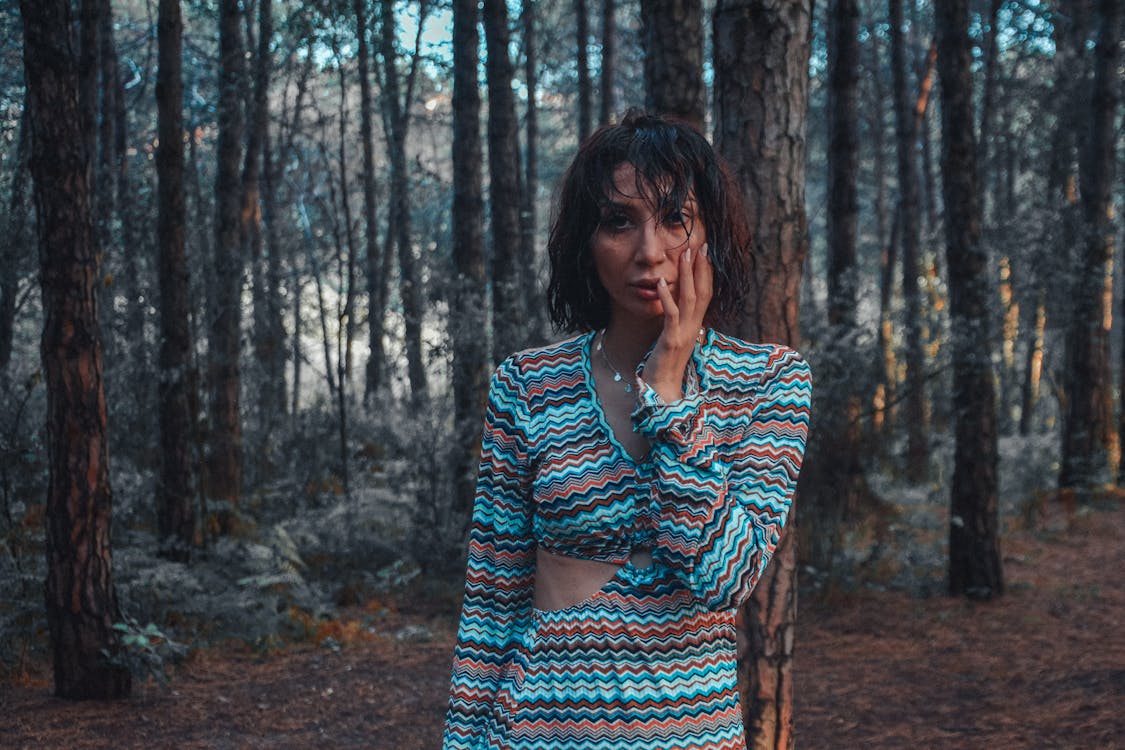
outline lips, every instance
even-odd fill
[[[634,289],[637,296],[644,300],[659,300],[658,286],[660,279],[655,277],[654,279],[643,279],[629,284]]]

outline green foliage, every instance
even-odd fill
[[[179,662],[188,652],[188,647],[175,641],[161,631],[159,627],[151,622],[142,627],[136,619],[126,616],[123,622],[114,623],[113,627],[120,635],[121,648],[116,654],[103,649],[102,653],[113,665],[125,667],[138,679],[143,680],[150,676],[163,686],[168,686],[167,665]]]

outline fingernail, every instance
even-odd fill
[[[688,264],[690,264],[692,259],[691,258],[691,249],[689,246],[685,251],[686,260]]]
[[[665,279],[661,277],[658,282],[661,287],[667,287],[667,283]]]
[[[706,243],[704,243],[701,248],[701,253],[704,257],[708,257],[709,245]]]

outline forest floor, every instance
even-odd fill
[[[1030,529],[1006,529],[1002,544],[1007,594],[991,602],[975,602],[866,583],[805,594],[797,631],[796,726],[800,748],[1125,748],[1125,507],[1118,503],[1067,519],[1055,506]],[[0,748],[344,748],[433,749],[439,746],[456,616],[447,596],[441,606],[416,593],[348,611],[341,619],[322,625],[312,640],[264,654],[233,645],[198,650],[173,670],[168,688],[145,681],[128,701],[75,704],[52,698],[46,665],[32,665],[0,682]]]

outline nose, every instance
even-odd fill
[[[648,218],[642,225],[637,235],[637,240],[634,255],[637,262],[643,265],[657,265],[666,258],[669,249],[667,239],[661,231],[661,226],[654,215]]]

